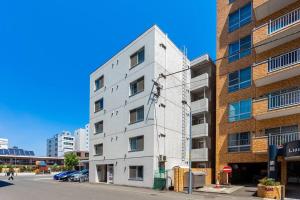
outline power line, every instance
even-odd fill
[[[284,39],[284,38],[292,36],[297,34],[300,33],[300,31],[296,31],[298,32],[292,33],[290,34],[273,40],[260,44],[256,46],[253,46],[244,50],[240,51],[240,50],[235,53],[234,54],[225,56],[214,60],[212,60],[212,62],[216,62],[223,59],[234,56],[239,55],[239,54],[248,50],[251,50],[256,48],[259,47],[270,44],[271,43]],[[164,74],[161,75],[165,77],[169,76],[179,73],[189,70],[190,70],[190,67],[187,68],[179,71],[178,71],[168,74],[164,75]]]

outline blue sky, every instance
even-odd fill
[[[89,74],[100,65],[152,25],[157,24],[175,43],[180,48],[184,46],[188,47],[188,54],[191,59],[208,52],[215,59],[216,0],[211,1],[189,0],[184,1],[180,0],[111,0],[107,1],[91,0],[53,0],[49,1],[31,0],[0,1],[0,137],[8,138],[11,146],[15,145],[29,150],[33,150],[39,155],[44,155],[46,147],[46,138],[63,130],[73,131],[77,128],[82,127],[88,122],[89,94]]]

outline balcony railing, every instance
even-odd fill
[[[274,20],[270,21],[268,29],[269,34],[271,34],[279,31],[290,25],[298,22],[299,20],[300,22],[300,8],[297,9],[292,11]]]
[[[299,140],[300,138],[300,132],[291,132],[293,133],[289,133],[273,134],[275,135],[270,134],[269,139],[269,145],[271,145],[282,146],[283,144],[297,140]]]
[[[293,65],[300,63],[300,48],[295,50],[294,50],[285,54],[280,55],[269,59],[268,66],[268,70],[269,72],[273,72],[290,66]]]
[[[300,104],[300,90],[294,90],[296,91],[287,92],[282,94],[276,95],[270,95],[268,101],[268,106],[270,110],[273,109],[282,108],[286,107]]]

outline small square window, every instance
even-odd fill
[[[102,76],[96,80],[95,81],[95,91],[96,91],[102,88],[103,86],[104,88],[104,76]]]
[[[102,144],[98,144],[94,145],[95,156],[102,156],[103,154],[103,144],[101,143]]]
[[[136,136],[138,137],[129,138],[129,144],[130,146],[129,151],[133,152],[138,151],[143,151],[144,149],[144,136]]]
[[[141,181],[143,180],[144,170],[143,166],[130,166],[129,169],[129,179],[132,180]]]
[[[99,99],[101,100],[96,101],[94,105],[95,107],[94,112],[95,110],[95,113],[100,111],[103,110],[104,104],[103,98]]]
[[[130,68],[132,68],[142,63],[143,61],[144,63],[145,56],[144,47],[142,48],[135,53],[130,56]]]
[[[144,91],[144,77],[142,77],[130,83],[130,96],[133,96],[139,93]]]
[[[144,119],[144,106],[137,108],[130,111],[130,124],[131,124],[143,121]]]
[[[94,127],[95,125],[95,133],[94,131],[95,134],[102,133],[103,133],[103,121],[102,121],[95,123]]]

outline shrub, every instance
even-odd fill
[[[266,178],[264,178],[260,180],[259,179],[259,183],[265,186],[279,186],[280,184],[280,182],[276,182],[274,179],[265,177]]]

